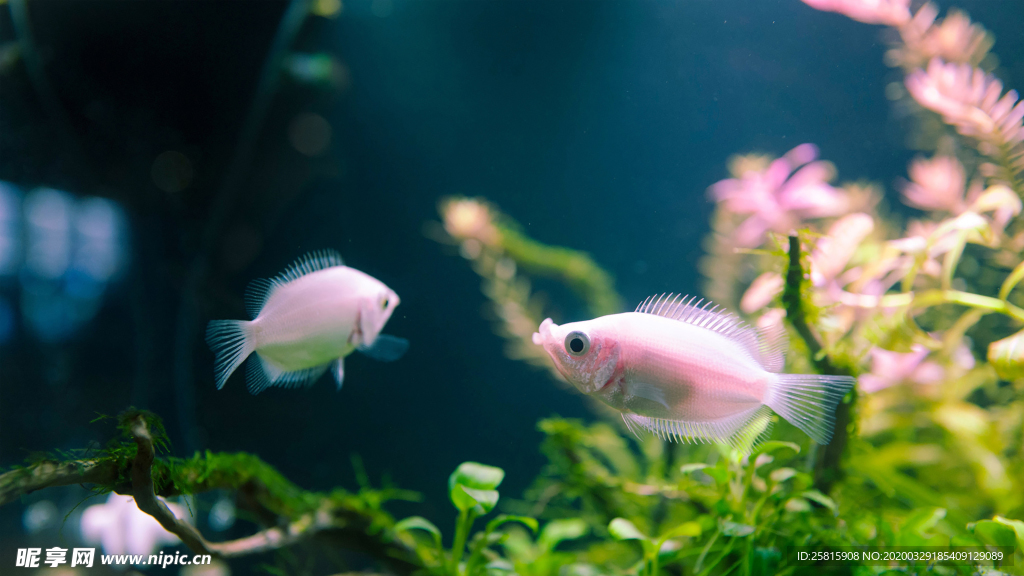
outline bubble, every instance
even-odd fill
[[[35,534],[55,525],[59,516],[57,508],[55,504],[48,500],[42,500],[29,505],[24,512],[22,518],[23,527],[28,534]]]
[[[164,151],[154,161],[151,171],[151,176],[155,185],[164,192],[177,193],[188,187],[193,177],[193,170],[191,162],[184,154],[176,151]]]
[[[288,131],[289,140],[295,149],[306,156],[317,156],[326,150],[330,143],[332,132],[330,125],[322,116],[312,113],[304,113],[295,117],[290,124]]]
[[[235,505],[229,498],[221,497],[212,507],[209,514],[209,523],[211,528],[216,531],[223,531],[228,529],[235,523]]]

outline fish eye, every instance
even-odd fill
[[[566,352],[574,356],[580,356],[584,355],[589,351],[590,345],[589,337],[584,332],[578,331],[573,331],[566,336],[564,344]]]
[[[381,308],[382,310],[386,310],[389,303],[389,299],[388,298],[384,298],[381,304]]]

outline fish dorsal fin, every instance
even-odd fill
[[[259,314],[267,300],[276,288],[311,273],[333,267],[345,265],[339,253],[330,249],[312,251],[301,257],[277,276],[271,279],[258,279],[251,282],[247,288],[244,300],[247,311],[253,319]]]
[[[247,288],[244,297],[244,301],[246,309],[251,319],[255,319],[258,316],[270,294],[276,286],[272,279],[259,278],[252,281]]]
[[[721,309],[710,301],[682,295],[670,293],[649,297],[638,305],[635,312],[660,316],[683,322],[721,334],[740,345],[766,370],[772,372],[781,372],[784,367],[785,338],[769,337],[743,322],[736,316]]]
[[[345,265],[340,255],[337,251],[330,249],[325,249],[311,252],[304,255],[273,280],[277,284],[285,284],[308,274],[321,270],[333,267]]]

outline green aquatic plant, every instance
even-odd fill
[[[820,568],[796,563],[791,549],[818,550],[855,546],[1015,546],[1015,566],[1021,566],[1020,522],[997,515],[975,522],[937,506],[909,508],[859,492],[860,478],[844,478],[836,483],[833,497],[815,488],[813,470],[801,445],[783,440],[764,442],[745,457],[740,452],[717,446],[664,444],[655,437],[627,438],[605,423],[587,424],[552,417],[539,425],[546,436],[542,449],[550,462],[524,500],[509,508],[541,518],[578,515],[599,538],[586,541],[576,551],[575,565],[590,564],[618,574],[787,574],[816,573]],[[949,573],[972,574],[977,566],[956,566]],[[848,565],[849,570],[877,574],[867,566]],[[1019,570],[1005,565],[1000,570]]]
[[[452,548],[446,551],[442,544],[442,535],[439,529],[427,519],[419,516],[409,517],[397,523],[394,529],[399,532],[419,531],[426,532],[431,538],[431,546],[416,548],[421,560],[432,574],[459,576],[471,576],[484,573],[490,568],[504,566],[488,548],[502,542],[506,535],[498,531],[499,526],[515,521],[536,532],[538,524],[535,518],[502,514],[490,520],[482,531],[469,538],[472,527],[476,519],[491,512],[498,502],[499,494],[496,489],[503,479],[505,474],[502,469],[473,462],[464,462],[449,477],[449,498],[458,511]],[[469,553],[463,562],[468,543]]]
[[[454,197],[443,199],[438,203],[443,225],[434,223],[427,228],[428,235],[440,242],[458,246],[460,254],[472,263],[474,271],[483,278],[483,292],[491,300],[497,331],[507,340],[506,353],[509,357],[548,369],[556,379],[561,379],[546,353],[532,343],[532,335],[542,320],[552,314],[543,293],[534,292],[532,278],[551,279],[564,285],[580,298],[590,314],[597,316],[621,312],[624,302],[615,290],[612,276],[604,270],[586,253],[569,248],[546,245],[527,236],[519,224],[483,199]]]

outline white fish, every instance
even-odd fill
[[[733,316],[682,298],[671,295],[647,298],[633,313],[616,314],[558,326],[547,318],[533,336],[533,343],[543,346],[562,375],[578,389],[619,410],[631,431],[640,426],[663,438],[690,441],[722,441],[737,446],[756,422],[770,424],[770,408],[823,445],[832,438],[835,407],[854,383],[853,377],[778,373],[784,368],[785,337],[770,338],[762,335]]]
[[[357,350],[383,362],[400,358],[408,348],[408,340],[380,333],[400,301],[398,295],[379,280],[343,264],[341,257],[335,251],[317,251],[302,257],[275,279],[253,281],[245,292],[246,307],[253,321],[215,320],[208,324],[206,340],[216,356],[215,371],[218,390],[222,388],[230,375],[255,351],[256,355],[247,371],[248,388],[254,395],[269,386],[296,386],[313,383],[330,368],[340,391],[344,376],[344,357]]]

